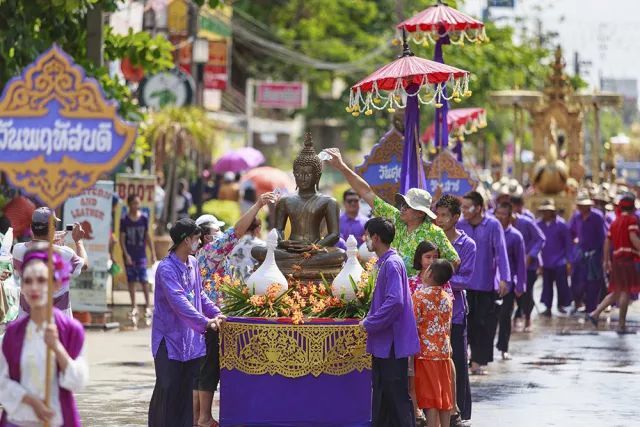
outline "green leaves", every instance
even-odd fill
[[[124,58],[129,58],[134,66],[140,66],[145,70],[145,74],[153,74],[173,67],[174,65],[172,52],[173,48],[172,44],[165,38],[159,35],[153,37],[147,32],[143,32],[133,33],[130,28],[128,35],[121,35],[113,34],[110,27],[105,28],[105,59],[111,61]]]

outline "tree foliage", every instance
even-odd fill
[[[396,1],[388,0],[364,1],[338,0],[283,0],[278,2],[278,13],[273,13],[271,0],[239,0],[234,3],[234,23],[248,27],[262,37],[314,58],[335,63],[357,63],[359,69],[346,71],[336,70],[323,70],[301,65],[293,57],[289,60],[238,42],[234,48],[234,62],[239,57],[242,67],[253,77],[291,80],[304,79],[310,84],[310,103],[305,113],[308,119],[332,117],[343,118],[352,143],[359,139],[361,128],[375,126],[382,133],[389,123],[389,118],[381,112],[369,117],[353,118],[344,111],[348,101],[348,90],[338,100],[329,99],[324,95],[330,88],[334,78],[339,77],[351,85],[383,65],[393,60],[400,52],[400,48],[389,43],[395,36],[395,25],[399,22]],[[444,56],[447,63],[473,72],[471,87],[474,95],[459,105],[455,103],[452,108],[467,106],[490,106],[489,95],[491,91],[518,87],[522,89],[540,89],[547,72],[545,61],[550,52],[545,47],[525,40],[517,46],[513,40],[513,29],[506,27],[499,28],[488,22],[487,33],[491,40],[489,44],[444,47]],[[407,18],[433,4],[433,0],[418,0],[404,3],[403,17]],[[494,138],[499,140],[508,123],[504,112],[490,115],[498,119],[486,132],[495,133]],[[427,58],[433,57],[433,47],[424,47],[412,43],[411,47],[417,55]],[[424,110],[423,127],[433,118],[433,108],[427,106]],[[377,49],[381,50],[379,55],[369,57]],[[447,2],[454,7],[456,2]],[[242,61],[249,56],[251,61]]]
[[[116,10],[119,0],[0,0],[0,86],[4,85],[10,78],[18,74],[40,54],[56,43],[87,71],[87,75],[94,77],[101,83],[108,97],[115,99],[119,102],[121,115],[130,120],[140,120],[142,117],[129,89],[124,83],[109,76],[107,67],[97,67],[87,60],[87,14],[93,7],[100,7],[105,13]],[[130,33],[125,36],[113,34],[108,26],[105,29],[104,60],[114,60],[129,57],[134,65],[140,65],[148,75],[173,66],[172,44],[160,36],[152,37],[146,32]]]

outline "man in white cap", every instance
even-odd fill
[[[418,273],[413,266],[413,260],[418,244],[423,241],[432,241],[438,248],[440,257],[458,265],[460,261],[456,251],[442,229],[433,223],[437,216],[430,208],[433,199],[428,191],[416,188],[409,189],[405,195],[396,194],[395,199],[396,206],[390,205],[377,196],[367,182],[348,167],[342,159],[340,152],[336,147],[325,150],[332,158],[326,161],[342,174],[350,185],[366,203],[373,207],[372,215],[394,220],[396,229],[395,237],[391,245],[403,259],[409,277]]]

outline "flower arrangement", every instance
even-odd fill
[[[356,298],[350,301],[345,300],[344,295],[333,295],[330,284],[323,278],[323,283],[305,282],[289,277],[289,289],[282,294],[280,284],[272,284],[264,295],[256,295],[243,281],[226,276],[215,275],[213,279],[215,289],[220,297],[218,301],[224,314],[231,316],[256,317],[289,317],[294,324],[304,323],[304,318],[364,318],[368,312],[375,284],[376,274],[374,269],[375,259],[368,262],[364,271],[358,282],[352,281],[352,285],[356,294]]]

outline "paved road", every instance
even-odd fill
[[[535,319],[535,331],[529,334],[515,333],[512,342],[513,361],[497,361],[489,366],[490,376],[472,378],[473,408],[473,426],[504,426],[637,426],[640,410],[640,335],[619,336],[614,332],[615,322],[603,324],[598,332],[578,318],[555,318]],[[136,331],[88,332],[88,355],[91,366],[91,381],[89,387],[77,397],[85,426],[146,426],[148,403],[150,399],[154,381],[153,363],[149,348],[149,329],[140,329]],[[630,326],[634,329],[640,329],[640,302],[632,306]],[[615,320],[615,309],[611,314]]]

